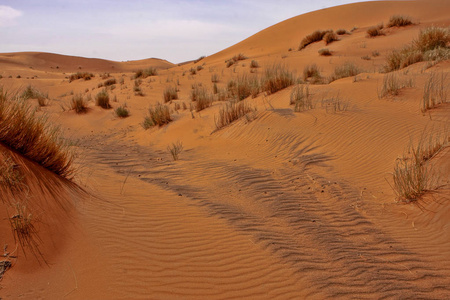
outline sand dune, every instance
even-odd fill
[[[396,162],[403,161],[410,143],[417,144],[421,136],[448,132],[450,109],[448,98],[450,63],[447,59],[436,63],[418,62],[394,73],[404,85],[396,95],[380,96],[386,74],[380,72],[390,52],[411,42],[421,30],[432,25],[449,26],[449,1],[383,1],[359,3],[321,10],[286,20],[218,53],[195,62],[178,65],[154,59],[131,62],[115,62],[42,53],[0,53],[0,83],[6,90],[19,91],[30,85],[49,97],[47,106],[38,107],[37,115],[45,114],[64,130],[64,136],[74,141],[76,174],[72,183],[51,173],[6,147],[0,147],[2,155],[10,156],[23,169],[30,211],[38,217],[38,257],[19,248],[5,257],[14,265],[4,273],[0,286],[0,298],[9,299],[272,299],[382,298],[445,299],[450,298],[450,205],[450,147],[445,146],[424,164],[433,172],[434,189],[411,203],[399,201],[393,189],[392,173]],[[190,96],[198,84],[212,94],[211,76],[217,74],[219,91],[226,91],[229,81],[243,75],[260,76],[274,63],[283,64],[301,79],[305,65],[316,63],[324,80],[322,84],[308,84],[315,107],[298,113],[289,102],[295,84],[271,94],[262,92],[244,100],[257,110],[218,131],[215,122],[226,101],[214,101],[212,106],[198,112]],[[178,90],[178,99],[167,102],[173,122],[145,130],[142,124],[150,106],[163,101],[163,90],[175,86]],[[2,189],[2,199],[10,199],[0,203],[0,243],[8,245],[7,252],[12,252],[16,244],[8,222],[16,194]],[[432,75],[444,79],[441,90],[447,93],[446,102],[424,112],[420,111],[425,87]],[[350,29],[358,28],[327,46],[321,41],[297,51],[301,38],[318,29]],[[384,37],[368,38],[366,32],[369,27],[389,20],[395,14],[410,15],[416,24],[399,28],[386,28]],[[330,83],[326,81],[336,67],[350,61],[362,72]],[[106,88],[111,98],[112,109],[103,109],[95,105],[95,95],[105,88],[106,80],[114,78],[117,83]],[[79,115],[70,109],[70,101],[77,93],[86,98],[87,110]],[[135,79],[135,69],[157,67],[159,75]],[[167,148],[178,141],[184,145],[179,160],[174,161]],[[92,80],[69,80],[68,75],[79,71],[94,72]],[[131,116],[122,119],[113,114],[116,108],[126,104]],[[228,67],[225,62],[240,52],[248,57]],[[319,56],[318,50],[325,47],[333,51],[330,57]],[[332,99],[340,99],[342,107],[332,111]],[[250,69],[251,60],[256,60],[261,67]],[[29,99],[29,104],[37,107],[37,100]]]

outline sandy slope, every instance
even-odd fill
[[[79,172],[74,180],[83,190],[68,184],[15,155],[16,162],[29,168],[27,183],[46,226],[40,226],[40,250],[50,265],[41,267],[34,257],[21,253],[0,284],[0,297],[7,299],[112,299],[200,299],[248,299],[403,298],[449,299],[450,295],[450,205],[450,148],[446,148],[430,161],[430,166],[439,173],[439,189],[415,204],[398,204],[390,185],[394,162],[401,157],[410,141],[418,139],[424,130],[440,131],[450,123],[450,107],[447,103],[422,115],[419,105],[425,81],[432,72],[450,73],[450,64],[447,60],[427,69],[422,62],[399,72],[400,79],[413,79],[413,87],[405,88],[395,97],[378,98],[384,74],[378,73],[389,50],[401,47],[416,36],[420,29],[432,24],[450,24],[448,1],[371,2],[342,6],[302,15],[273,26],[240,43],[199,62],[176,66],[154,61],[114,64],[115,71],[109,69],[112,62],[84,59],[82,70],[97,72],[92,80],[68,82],[64,73],[77,72],[80,63],[73,58],[42,54],[14,54],[15,64],[2,58],[3,86],[14,91],[30,84],[49,95],[50,105],[39,109],[62,126],[66,135],[77,142]],[[352,61],[365,71],[357,76],[310,87],[317,108],[297,114],[288,103],[292,88],[248,100],[259,109],[252,120],[242,119],[216,132],[214,119],[223,103],[215,102],[212,107],[197,113],[181,109],[172,113],[174,121],[167,126],[145,130],[140,125],[149,105],[161,101],[164,87],[177,84],[180,98],[169,105],[186,103],[189,108],[191,85],[199,83],[212,90],[211,75],[215,73],[220,77],[219,87],[224,89],[229,79],[248,71],[251,58],[263,65],[256,73],[262,74],[265,66],[275,62],[284,62],[299,75],[307,63],[316,62],[325,76],[344,61]],[[132,113],[128,119],[117,119],[111,110],[102,110],[90,101],[88,113],[79,115],[67,109],[71,94],[95,95],[102,80],[98,73],[111,72],[116,79],[124,78],[110,94],[117,97],[114,108],[125,103]],[[320,41],[301,51],[287,51],[291,47],[296,49],[303,36],[319,28],[350,29],[354,26],[360,28],[328,46],[334,53],[331,58],[320,57],[316,52],[325,45]],[[386,36],[368,40],[365,34],[367,27],[386,21],[396,13],[409,14],[421,24],[388,31]],[[145,96],[135,96],[131,70],[153,64],[161,69],[158,76],[144,79],[141,86]],[[337,95],[349,105],[346,111],[331,114],[321,107],[321,100]],[[0,243],[14,245],[7,223],[6,205],[1,204]],[[168,145],[180,140],[185,148],[175,163],[166,149]],[[224,62],[239,52],[250,57],[229,69]],[[52,188],[58,182],[56,191],[39,190],[42,181]],[[381,54],[368,61],[360,59],[376,50]],[[189,75],[190,67],[204,66],[196,75]],[[50,198],[65,203],[63,211]],[[57,61],[60,69],[48,70]]]

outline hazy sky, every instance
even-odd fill
[[[235,0],[223,1],[201,0],[63,0],[0,0],[0,52],[39,51],[81,56],[103,58],[119,61],[158,57],[177,63],[197,58],[202,55],[211,55],[240,41],[270,26],[294,16],[322,8],[360,1],[346,0],[279,0],[275,1],[261,0]]]

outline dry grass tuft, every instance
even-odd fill
[[[129,111],[125,103],[124,105],[120,106],[115,109],[115,115],[120,118],[125,118],[129,116]]]
[[[274,64],[266,69],[263,76],[261,80],[261,90],[270,94],[272,94],[276,92],[292,85],[296,82],[297,79],[295,75],[290,71],[286,65],[282,64]]]
[[[320,74],[320,72],[318,67],[316,64],[312,64],[304,67],[303,74],[303,80],[306,81],[310,79],[311,79],[311,83],[317,83],[322,81],[322,77]]]
[[[406,26],[414,24],[413,23],[410,16],[398,15],[393,15],[395,16],[391,16],[389,21],[386,27],[401,27]]]
[[[109,95],[105,88],[95,96],[95,105],[98,106],[99,106],[105,109],[109,109],[111,108]]]
[[[140,69],[135,72],[135,76],[134,77],[135,79],[140,78],[144,78],[144,79],[151,76],[155,76],[158,74],[156,68],[152,67],[145,69]]]
[[[246,101],[236,102],[233,101],[228,103],[220,109],[217,119],[215,117],[216,129],[218,130],[228,125],[244,116],[245,116],[251,112],[256,112],[256,107],[255,109],[251,108],[250,104]]]
[[[408,78],[404,80],[400,79],[398,74],[394,73],[387,73],[383,78],[383,83],[381,91],[379,95],[379,98],[386,97],[384,96],[390,95],[394,96],[398,95],[400,90],[403,88],[408,87],[412,87],[414,86],[414,82],[412,78]]]
[[[336,29],[336,34],[338,35],[342,35],[349,34],[351,33],[344,29],[338,29],[337,31]]]
[[[369,37],[373,37],[385,35],[385,34],[382,30],[384,26],[381,24],[379,25],[370,27],[367,31],[368,38]]]
[[[336,113],[344,111],[347,111],[349,105],[348,101],[343,101],[338,94],[335,96],[330,98],[324,99],[322,99],[321,104],[322,108],[325,108],[326,112],[329,113]]]
[[[92,80],[90,79],[96,76],[92,73],[84,72],[78,72],[69,76],[69,82],[71,82],[75,80],[81,79],[88,80]]]
[[[250,76],[247,74],[243,74],[235,79],[230,80],[227,85],[228,91],[230,97],[240,101],[250,96],[250,95],[254,98],[257,96],[261,89],[260,84],[256,76]]]
[[[232,57],[232,58],[225,61],[228,68],[239,61],[244,60],[246,60],[248,57],[241,53],[240,53],[236,55]]]
[[[290,103],[291,105],[295,104],[294,111],[297,112],[301,112],[312,109],[316,106],[312,103],[312,98],[309,91],[309,87],[307,84],[306,86],[302,85],[299,85],[293,89],[290,96]]]
[[[303,49],[307,46],[315,42],[321,41],[325,35],[326,34],[333,31],[329,30],[324,31],[320,30],[317,30],[303,38],[301,42],[300,43],[298,50],[302,50]]]
[[[214,96],[208,92],[205,88],[197,85],[194,88],[191,92],[191,100],[196,102],[195,103],[195,108],[198,113],[200,111],[211,106],[213,102]]]
[[[447,102],[447,92],[449,84],[447,82],[447,73],[436,73],[432,72],[429,76],[426,81],[424,86],[424,90],[421,105],[421,111],[424,112],[435,107],[439,105]]]
[[[115,82],[117,82],[115,78],[111,78],[107,80],[103,83],[103,86],[108,87],[106,86],[111,86],[115,84],[117,83]]]
[[[173,160],[176,161],[179,159],[179,155],[182,151],[183,150],[183,146],[182,142],[178,141],[175,143],[173,143],[167,147],[168,152],[172,155]]]
[[[84,113],[88,110],[87,102],[81,94],[76,94],[78,95],[73,96],[71,100],[70,105],[71,110],[74,110],[77,114]]]
[[[34,109],[28,105],[22,98],[15,96],[10,96],[0,88],[0,142],[8,146],[53,172],[61,176],[68,178],[73,174],[72,164],[73,158],[69,143],[63,139],[60,130],[56,127],[49,124],[45,116],[37,116]]]
[[[332,54],[328,48],[323,48],[319,50],[318,51],[319,55],[322,56],[331,56]]]
[[[327,45],[335,41],[338,41],[339,39],[336,33],[335,33],[331,31],[327,32],[323,37],[324,42],[325,40],[326,45]]]
[[[216,73],[215,73],[211,75],[211,82],[214,83],[218,83],[220,79],[219,80],[219,75]]]
[[[158,125],[158,126],[162,126],[171,122],[172,120],[170,114],[169,107],[158,102],[154,107],[150,107],[148,111],[148,115],[144,118],[142,125],[144,129],[148,129],[151,127]]]
[[[0,153],[0,187],[10,190],[16,190],[21,188],[22,184],[23,176],[20,171],[19,165],[16,164],[10,156],[2,153]]]
[[[250,68],[255,69],[253,68],[258,68],[260,67],[258,62],[256,60],[252,60],[250,64]]]
[[[178,97],[177,88],[173,86],[167,86],[163,93],[163,98],[165,103],[169,102],[169,101],[178,99]]]
[[[343,78],[348,77],[354,76],[358,75],[361,71],[360,70],[356,65],[351,62],[346,62],[342,65],[338,66],[335,67],[334,73],[330,76],[329,81],[330,82]]]

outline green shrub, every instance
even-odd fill
[[[120,106],[116,108],[115,113],[117,117],[121,118],[125,118],[129,116],[129,111],[126,106],[127,105],[122,105],[124,106]]]

